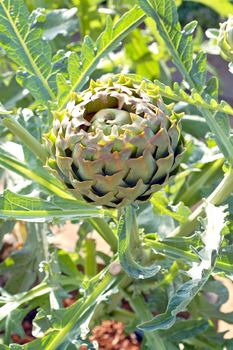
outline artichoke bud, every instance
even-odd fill
[[[184,148],[183,138],[181,133],[178,119],[173,111],[165,106],[155,87],[154,91],[145,84],[139,84],[124,76],[119,76],[106,81],[90,82],[90,88],[78,94],[73,93],[69,102],[64,110],[54,113],[54,122],[52,130],[44,136],[50,156],[47,165],[53,174],[62,179],[68,190],[75,196],[95,205],[111,208],[115,208],[146,201],[157,191],[163,187],[171,176],[177,173]]]
[[[228,20],[220,25],[220,29],[218,39],[217,37],[217,42],[220,49],[221,54],[224,59],[230,62],[233,62],[233,16],[230,16]]]

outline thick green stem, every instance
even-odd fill
[[[224,163],[224,158],[220,158],[213,162],[210,167],[209,166],[207,170],[206,168],[197,179],[197,180],[192,183],[184,192],[182,187],[181,189],[182,193],[177,193],[175,198],[174,201],[176,203],[182,201],[185,205],[189,205],[191,198],[191,202],[196,196],[196,195],[205,184],[208,183],[213,176],[215,174],[220,170]]]
[[[90,278],[95,276],[97,273],[96,253],[96,243],[94,239],[86,239],[85,242],[85,275],[86,275]]]
[[[87,220],[92,226],[100,235],[109,245],[114,254],[115,252],[116,254],[118,247],[118,243],[117,238],[109,226],[104,219],[98,218],[91,218]]]
[[[79,320],[85,312],[86,312],[96,303],[97,299],[109,289],[113,287],[115,284],[119,284],[122,279],[124,275],[120,274],[116,276],[112,276],[108,271],[104,277],[89,296],[85,299],[81,306],[77,301],[77,311],[73,317],[69,321],[54,337],[51,342],[47,345],[46,350],[56,350],[65,340],[72,329],[78,325]]]
[[[2,120],[2,124],[7,127],[10,131],[22,141],[22,143],[26,145],[33,154],[37,157],[44,163],[45,163],[48,155],[46,151],[40,143],[22,126],[17,122],[11,118],[7,117]]]
[[[191,234],[195,229],[199,223],[198,218],[204,215],[204,211],[207,203],[211,203],[215,205],[219,205],[223,203],[230,195],[233,191],[233,170],[231,169],[225,176],[224,178],[218,186],[206,200],[190,215],[186,223],[178,227],[169,234],[168,237],[182,236],[187,236]]]

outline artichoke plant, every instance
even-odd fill
[[[219,34],[217,39],[218,45],[221,51],[220,51],[223,58],[228,61],[231,62],[233,62],[233,16],[230,16],[228,20],[220,25],[220,29]]]
[[[116,208],[136,202],[142,202],[148,200],[153,193],[161,189],[166,183],[169,177],[177,172],[183,150],[183,141],[177,117],[174,112],[169,114],[160,97],[156,96],[155,91],[150,90],[141,84],[137,84],[130,79],[123,76],[105,81],[91,82],[90,87],[82,93],[73,93],[65,109],[54,113],[54,121],[52,130],[45,137],[50,156],[47,163],[50,170],[64,181],[68,190],[77,197],[81,197],[86,201],[95,205],[99,205],[111,208]]]

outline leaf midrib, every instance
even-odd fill
[[[8,10],[4,4],[2,0],[0,4],[1,5],[9,22],[13,29],[15,34],[19,41],[25,53],[28,58],[36,76],[41,80],[44,86],[48,92],[52,100],[56,100],[54,99],[56,98],[47,81],[43,76],[41,72],[35,63],[33,59],[29,50],[25,44],[19,32],[15,23],[10,15]]]
[[[166,40],[163,38],[165,42],[167,41],[167,43],[170,47],[171,51],[173,54],[173,59],[181,73],[184,77],[190,86],[190,88],[192,88],[196,90],[195,84],[191,78],[178,53],[175,46],[171,39],[165,26],[159,15],[156,12],[149,1],[145,0],[154,16],[160,24],[160,25],[165,36],[166,36],[167,40]],[[228,157],[231,162],[233,162],[233,147],[229,139],[227,139],[225,134],[216,122],[212,122],[212,116],[209,111],[200,107],[198,107],[198,109],[202,114],[205,118],[211,130],[212,131],[219,136],[220,136],[221,141],[224,146],[225,150],[228,154]]]
[[[81,74],[79,78],[73,86],[70,91],[66,98],[63,102],[59,109],[59,110],[63,109],[68,102],[70,93],[74,92],[75,91],[80,87],[82,87],[87,77],[92,73],[92,69],[98,64],[98,62],[102,57],[108,49],[112,45],[119,40],[119,39],[125,32],[130,31],[130,29],[138,23],[142,22],[146,16],[145,14],[142,14],[138,19],[133,22],[130,26],[126,28],[126,31],[123,31],[118,34],[109,44],[104,46],[100,52],[100,53],[96,55],[94,59],[86,68]]]

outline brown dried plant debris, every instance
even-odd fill
[[[90,337],[90,341],[97,341],[99,345],[99,350],[140,350],[140,344],[137,339],[135,334],[131,334],[127,335],[125,333],[125,327],[123,323],[112,320],[104,320],[101,324],[97,326],[92,330],[92,334]],[[82,350],[88,350],[86,346],[84,346],[79,349]]]

